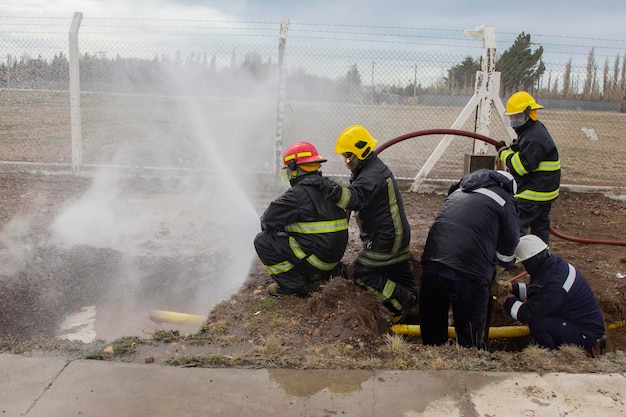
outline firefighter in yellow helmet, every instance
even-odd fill
[[[319,155],[315,147],[308,142],[298,142],[286,148],[283,154],[283,165],[280,176],[292,186],[288,190],[270,204],[261,217],[261,232],[254,238],[254,246],[259,257],[268,272],[275,282],[269,285],[268,290],[269,295],[280,297],[285,295],[307,296],[312,287],[330,278],[331,272],[341,259],[346,249],[348,238],[348,228],[346,212],[327,200],[323,193],[325,181],[319,168],[326,160]]]
[[[512,95],[507,102],[504,115],[505,121],[517,132],[517,137],[510,146],[502,145],[498,150],[499,159],[513,175],[518,185],[517,197],[520,221],[520,235],[532,233],[538,236],[545,242],[549,243],[551,203],[559,196],[561,172],[558,150],[552,137],[542,122],[538,120],[537,110],[543,108],[530,94],[524,91],[519,91]]]
[[[347,266],[343,264],[334,272],[338,275],[354,278],[356,283],[380,295],[385,306],[395,314],[394,322],[408,323],[417,320],[419,312],[417,301],[418,291],[416,281],[412,275],[409,260],[410,229],[405,213],[401,194],[393,174],[374,151],[377,141],[364,126],[355,125],[347,128],[339,135],[336,143],[335,154],[341,154],[347,167],[351,172],[350,185],[344,186],[329,180],[327,184],[327,198],[341,208],[354,213],[359,227],[362,247],[351,265],[354,274],[347,274]]]

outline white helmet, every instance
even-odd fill
[[[544,250],[548,248],[548,246],[542,239],[535,235],[529,234],[521,237],[517,246],[515,250],[514,257],[516,258],[516,262],[522,262],[540,253]]]

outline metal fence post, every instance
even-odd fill
[[[281,165],[283,144],[284,107],[285,94],[284,87],[284,56],[289,20],[287,17],[283,17],[281,21],[279,36],[278,57],[278,83],[277,94],[275,138],[275,153],[274,176],[274,182],[279,183],[279,170]]]
[[[71,130],[72,154],[72,167],[75,172],[80,171],[82,164],[82,140],[81,123],[80,100],[80,55],[78,43],[78,32],[83,16],[81,12],[75,12],[72,21],[69,33],[69,78],[70,100]]]

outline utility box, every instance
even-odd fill
[[[481,169],[489,169],[493,170],[496,169],[496,163],[497,159],[496,155],[472,154],[465,154],[464,163],[464,175],[468,174],[471,172]]]

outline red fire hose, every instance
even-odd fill
[[[379,154],[387,148],[395,144],[411,138],[430,135],[436,135],[438,134],[462,136],[484,141],[496,147],[496,148],[502,146],[500,142],[486,136],[474,132],[455,129],[429,129],[418,131],[408,133],[389,140],[376,148],[376,152]],[[613,245],[626,246],[626,241],[621,241],[573,237],[557,231],[551,227],[550,230],[551,234],[559,238],[580,243],[602,244]]]

